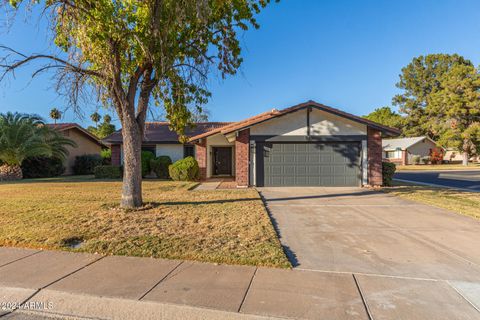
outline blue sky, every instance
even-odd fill
[[[242,119],[273,108],[281,109],[311,99],[359,115],[367,114],[377,107],[391,104],[391,99],[398,91],[395,87],[401,68],[409,63],[413,57],[433,53],[458,53],[473,61],[476,66],[480,63],[480,2],[476,0],[406,0],[388,1],[384,0],[346,1],[284,0],[279,3],[273,3],[257,17],[261,26],[260,30],[250,30],[241,35],[244,62],[238,74],[223,80],[213,74],[210,88],[213,95],[206,107],[211,112],[211,121],[233,121]],[[0,112],[11,111],[34,112],[46,117],[53,106],[63,109],[66,104],[56,94],[49,76],[43,76],[30,83],[30,69],[18,72],[15,79],[0,85]],[[45,24],[34,15],[30,17],[22,14],[7,34],[3,29],[0,34],[0,43],[28,52],[44,52],[51,50]],[[79,119],[71,110],[67,110],[62,121],[76,121],[85,125],[90,124],[88,119]],[[91,107],[84,112],[88,115],[98,106],[92,98]]]

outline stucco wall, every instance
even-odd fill
[[[423,139],[425,140],[419,142],[412,146],[408,148],[408,164],[412,164],[412,160],[411,160],[414,155],[418,155],[422,157],[431,155],[430,154],[430,150],[435,148],[436,144],[431,141],[427,139]]]
[[[235,171],[235,163],[234,159],[235,157],[235,153],[234,142],[231,143],[227,141],[227,139],[221,134],[216,134],[209,137],[208,136],[206,141],[207,153],[207,177],[211,177],[212,175],[213,170],[212,165],[212,158],[213,156],[212,147],[221,146],[232,146],[232,175]]]
[[[172,162],[174,162],[183,158],[184,156],[184,148],[182,144],[157,144],[156,147],[156,156],[168,156],[171,158]]]
[[[313,108],[310,114],[310,135],[367,135],[367,129],[365,125],[334,115],[330,113]],[[253,126],[250,130],[250,135],[282,135],[286,136],[307,135],[307,110],[303,109],[286,115],[275,118],[263,123]]]
[[[73,174],[72,168],[75,162],[76,156],[91,154],[96,154],[100,155],[102,149],[100,145],[89,138],[83,133],[79,130],[74,128],[73,129],[69,129],[62,132],[66,137],[74,141],[77,145],[77,147],[67,147],[69,154],[64,164],[66,168],[65,174]]]

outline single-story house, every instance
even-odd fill
[[[72,168],[75,162],[75,157],[82,155],[86,155],[95,154],[100,155],[102,149],[107,148],[97,137],[79,125],[75,123],[59,123],[55,124],[47,124],[48,126],[53,128],[62,133],[66,137],[74,141],[77,145],[76,147],[72,147],[68,146],[67,149],[70,153],[64,163],[65,169],[64,175],[73,174],[73,170]]]
[[[308,101],[283,110],[272,110],[238,122],[226,123],[211,122],[207,123],[199,123],[189,134],[189,143],[183,145],[179,143],[176,134],[168,129],[168,123],[147,123],[142,149],[152,150],[157,156],[170,155],[173,161],[188,155],[194,155],[199,164],[202,179],[217,177],[233,177],[238,187],[259,186],[349,186],[382,185],[382,137],[390,137],[399,135],[400,131],[313,101]],[[121,132],[119,131],[103,140],[112,147],[112,163],[119,165],[122,163]]]
[[[423,157],[430,156],[433,150],[438,148],[436,144],[433,140],[426,136],[422,136],[420,137],[414,137],[391,139],[386,139],[382,141],[383,157],[385,161],[393,162],[393,163],[401,165],[406,165],[413,164],[412,157],[416,156]]]

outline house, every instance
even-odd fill
[[[230,123],[200,123],[188,134],[190,138],[188,144],[183,145],[178,142],[176,134],[168,130],[168,123],[147,123],[145,136],[142,148],[154,150],[156,155],[171,155],[173,161],[184,156],[193,154],[199,163],[202,179],[217,177],[234,177],[238,187],[257,186],[349,186],[382,185],[382,137],[390,137],[399,135],[400,131],[313,101],[309,101],[283,110],[272,110],[241,121]],[[117,132],[103,140],[112,147],[112,163],[120,165],[122,160],[121,141],[121,132]]]
[[[385,161],[392,162],[396,164],[403,165],[413,164],[412,157],[416,156],[423,157],[430,156],[433,150],[438,148],[436,144],[433,140],[426,136],[419,137],[415,137],[391,139],[386,139],[382,141],[383,157]]]
[[[66,146],[69,152],[69,154],[67,158],[64,163],[65,169],[65,174],[73,174],[72,168],[75,162],[75,159],[77,156],[95,154],[100,155],[102,149],[106,147],[97,137],[79,125],[75,123],[59,123],[57,124],[46,124],[50,127],[55,129],[60,132],[65,136],[74,141],[78,145],[75,147]]]

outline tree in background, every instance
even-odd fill
[[[45,125],[43,120],[39,116],[16,113],[7,113],[5,114],[0,114],[0,161],[4,163],[0,167],[0,180],[13,180],[20,179],[23,177],[21,166],[24,160],[31,157],[37,157],[41,156],[58,158],[63,160],[68,154],[67,146],[77,146],[74,142],[53,129]]]
[[[58,120],[61,118],[62,114],[57,108],[53,108],[52,110],[51,108],[50,115],[49,113],[51,119],[53,119],[55,124],[57,123],[57,119]]]
[[[402,69],[400,76],[400,81],[395,85],[404,92],[393,97],[393,104],[399,107],[400,112],[406,115],[403,130],[404,135],[409,136],[418,136],[427,135],[434,139],[438,139],[438,133],[433,129],[429,120],[436,117],[428,107],[431,95],[441,90],[441,80],[444,74],[448,72],[451,68],[457,65],[474,66],[470,61],[456,54],[451,55],[447,54],[432,54],[425,56],[420,56],[413,59],[412,62]]]
[[[121,206],[129,208],[142,206],[141,146],[147,112],[152,98],[154,105],[163,106],[171,126],[179,135],[181,141],[186,141],[185,128],[192,123],[192,108],[199,111],[210,96],[207,86],[208,75],[214,65],[223,77],[235,73],[242,62],[238,32],[247,30],[250,25],[259,28],[254,16],[268,4],[270,0],[182,0],[99,0],[95,1],[85,0],[68,1],[64,0],[34,1],[10,0],[10,4],[17,10],[24,5],[38,5],[51,21],[54,43],[66,53],[62,55],[42,54],[25,55],[12,48],[0,47],[4,54],[2,63],[4,75],[32,61],[47,61],[38,71],[56,70],[57,74],[57,88],[69,98],[72,105],[77,107],[83,89],[94,89],[103,103],[114,108],[122,125],[124,165],[124,173]]]
[[[363,117],[369,120],[394,128],[401,129],[403,125],[403,117],[399,114],[390,109],[390,107],[386,106],[384,107],[378,108],[369,114]]]
[[[98,123],[101,119],[101,115],[97,112],[94,112],[90,117],[93,122],[95,122],[95,128],[98,128]]]
[[[92,133],[96,136],[101,139],[103,139],[111,134],[116,131],[116,128],[114,124],[111,124],[111,120],[112,120],[110,115],[107,114],[103,116],[103,123],[100,124],[95,127],[91,126],[88,127],[87,130]]]
[[[427,123],[438,138],[438,143],[443,146],[455,148],[463,152],[463,164],[467,165],[470,157],[478,153],[480,146],[480,73],[473,65],[458,64],[453,66],[439,78],[440,89],[430,94],[428,101],[427,111],[428,119]]]

